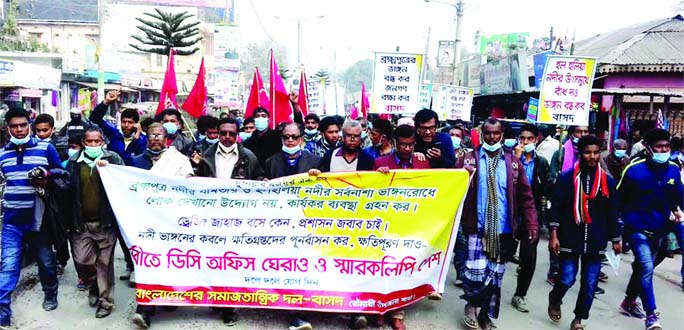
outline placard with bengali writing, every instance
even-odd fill
[[[553,55],[548,57],[541,83],[537,122],[551,124],[574,125],[588,125],[589,115],[592,108],[591,101],[591,90],[595,72],[596,58],[574,57]]]
[[[252,181],[165,177],[135,168],[109,165],[98,169],[135,265],[136,275],[136,302],[145,305],[215,306],[347,312],[383,313],[418,301],[432,291],[443,292],[459,223],[461,206],[470,179],[466,170],[401,170],[385,174],[373,172],[326,173],[316,178],[305,174],[269,181]]]
[[[325,115],[324,106],[325,84],[325,79],[311,79],[307,81],[308,103],[309,113],[314,113],[320,116]]]
[[[419,93],[423,56],[419,54],[387,53],[375,53],[374,72],[371,106],[371,113],[386,113],[393,114],[414,113],[419,110]]]
[[[473,90],[468,88],[449,85],[439,85],[438,92],[435,100],[436,102],[435,111],[438,113],[441,120],[456,120],[460,119],[466,121],[470,121],[473,96]]]

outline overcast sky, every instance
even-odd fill
[[[333,71],[333,50],[336,50],[338,72],[360,59],[371,58],[374,51],[394,51],[398,45],[401,52],[425,53],[429,28],[431,30],[428,56],[435,56],[438,40],[454,39],[455,27],[455,10],[453,6],[421,0],[235,0],[243,42],[272,39],[287,46],[290,65],[296,65],[297,45],[297,20],[323,15],[323,19],[310,19],[302,22],[302,44],[301,59],[309,71],[326,67]],[[532,38],[548,36],[550,27],[554,26],[554,35],[567,35],[569,39],[575,33],[577,41],[606,31],[650,20],[674,16],[676,6],[682,0],[514,0],[465,0],[465,8],[462,30],[463,45],[471,50],[475,49],[473,39],[475,31],[480,30],[484,35],[519,32],[530,32]],[[457,0],[443,0],[454,5]],[[274,16],[285,17],[278,20]]]

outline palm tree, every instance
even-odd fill
[[[203,39],[199,34],[199,27],[200,21],[189,23],[183,22],[194,15],[184,12],[176,14],[165,12],[155,8],[156,13],[143,13],[157,20],[158,21],[151,21],[140,18],[135,19],[143,24],[136,27],[144,34],[131,36],[143,45],[132,44],[128,44],[132,47],[140,51],[164,55],[168,55],[171,49],[175,50],[175,54],[180,55],[192,55],[198,51],[200,47],[192,47]]]

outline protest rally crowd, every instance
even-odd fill
[[[303,115],[297,105],[297,94],[289,95],[294,109],[293,122],[277,123],[267,108],[255,108],[249,118],[240,118],[234,113],[199,117],[196,132],[190,132],[180,112],[172,108],[161,111],[153,118],[142,120],[135,109],[122,110],[118,127],[103,119],[109,107],[118,101],[119,93],[111,90],[86,119],[76,111],[62,131],[55,131],[55,120],[45,113],[32,120],[24,109],[12,108],[3,115],[11,138],[0,153],[0,168],[6,184],[4,191],[0,283],[0,328],[7,329],[12,324],[11,297],[21,273],[25,243],[35,255],[44,296],[43,310],[57,310],[59,278],[71,257],[77,272],[79,289],[88,292],[88,301],[98,319],[109,316],[115,306],[112,294],[115,283],[114,254],[118,243],[126,259],[126,270],[118,270],[119,279],[135,286],[135,268],[96,168],[110,164],[129,166],[165,175],[227,179],[268,180],[303,173],[316,177],[326,172],[375,171],[388,174],[391,170],[460,168],[468,170],[472,176],[463,207],[453,261],[457,276],[454,283],[463,289],[465,327],[475,329],[492,329],[499,314],[503,276],[507,261],[517,263],[517,284],[511,303],[519,312],[531,313],[526,297],[536,270],[538,237],[548,233],[550,268],[542,270],[552,288],[548,295],[548,317],[556,323],[570,319],[570,330],[584,329],[595,295],[603,292],[598,283],[608,278],[602,270],[603,261],[631,251],[634,259],[624,301],[614,303],[622,314],[644,320],[646,330],[661,329],[653,283],[654,270],[670,251],[669,236],[676,237],[680,250],[684,241],[684,194],[683,181],[684,157],[681,137],[674,137],[659,127],[643,133],[634,131],[629,141],[615,140],[613,152],[606,152],[605,143],[586,126],[555,127],[525,123],[516,132],[506,121],[490,118],[476,124],[457,121],[442,122],[435,111],[423,108],[410,118],[346,119],[340,116]],[[371,319],[369,315],[351,315],[348,326],[355,329],[388,323],[393,329],[406,329],[402,308]],[[150,326],[157,308],[172,310],[176,307],[139,305],[131,321],[142,329]],[[561,304],[569,289],[575,284],[580,268],[579,289],[573,317],[562,319]],[[290,329],[313,329],[305,314],[291,312]],[[236,325],[239,312],[232,308],[215,308],[226,325]],[[427,299],[442,300],[441,293],[431,292]],[[681,284],[684,289],[684,264]]]

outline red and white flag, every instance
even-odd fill
[[[187,98],[182,107],[185,110],[192,116],[196,118],[206,114],[207,106],[207,90],[205,84],[205,73],[204,56],[201,62],[201,64],[198,75],[193,88]]]
[[[274,57],[273,51],[271,48],[270,55],[271,59],[270,64],[270,90],[271,112],[270,119],[271,129],[275,129],[278,124],[285,122],[292,122],[292,117],[293,110],[289,95],[284,84]]]
[[[304,70],[302,70],[301,73],[299,85],[298,102],[303,118],[309,113],[308,104],[309,104],[308,85],[306,75]]]
[[[265,108],[270,111],[270,104],[268,92],[264,89],[263,81],[258,68],[255,68],[254,77],[245,111],[244,118],[251,118],[255,109],[259,107]]]
[[[171,108],[174,109],[178,109],[178,106],[176,98],[178,91],[176,80],[175,70],[174,63],[174,53],[173,48],[170,52],[166,71],[161,91],[160,99],[156,113],[157,114],[161,113],[163,110]]]

